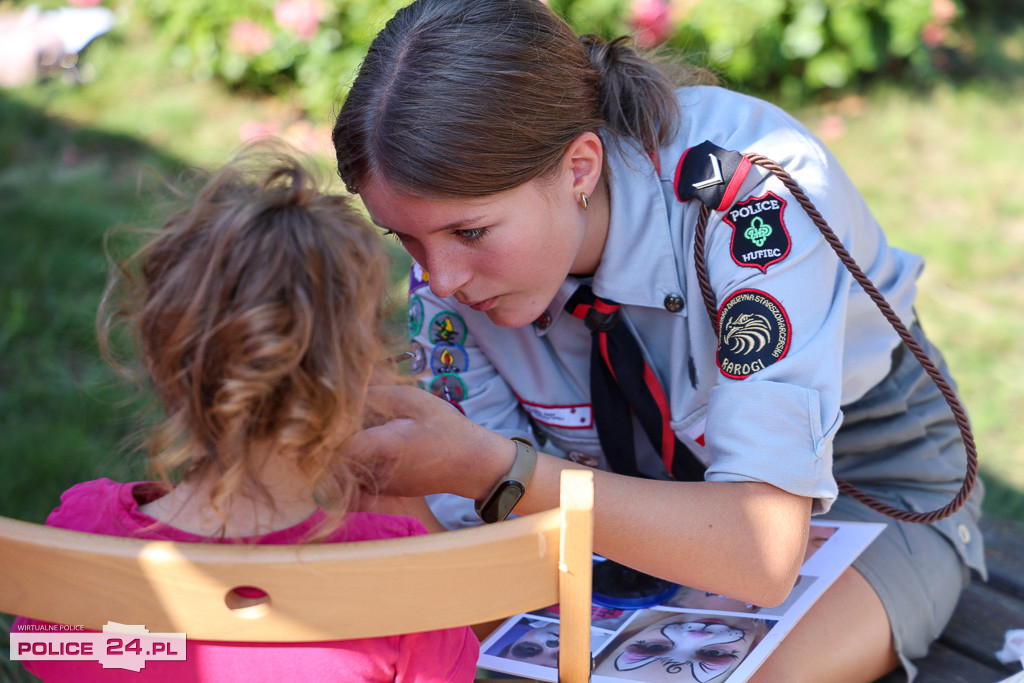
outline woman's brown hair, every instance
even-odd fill
[[[539,0],[419,0],[400,10],[376,36],[341,109],[333,130],[339,173],[351,193],[369,178],[381,177],[401,191],[438,198],[484,196],[507,190],[554,171],[570,143],[585,131],[606,132],[650,151],[666,141],[676,129],[680,113],[672,91],[676,85],[706,80],[704,72],[680,70],[675,78],[638,54],[624,37],[608,42],[594,36],[577,37],[567,24]]]
[[[294,158],[286,148],[265,143],[251,146],[207,181],[189,207],[175,212],[135,254],[116,265],[97,315],[101,349],[110,360],[112,330],[125,324],[164,414],[148,432],[147,445],[155,470],[166,480],[214,477],[211,505],[224,517],[235,493],[262,496],[273,505],[260,480],[254,453],[270,451],[274,457],[293,458],[321,504],[337,519],[351,507],[360,487],[373,486],[373,477],[364,466],[338,457],[339,446],[364,423],[366,389],[372,373],[386,373],[382,294],[387,288],[388,260],[379,235],[343,198],[319,191],[315,173]]]

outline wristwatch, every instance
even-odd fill
[[[510,471],[502,477],[482,501],[475,501],[475,511],[485,523],[493,523],[506,519],[524,494],[535,469],[537,454],[531,442],[524,438],[512,437],[512,441],[516,443],[516,456]]]

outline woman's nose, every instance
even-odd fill
[[[429,260],[430,266],[427,270],[429,277],[428,283],[431,290],[438,297],[446,298],[455,295],[469,279],[469,269],[457,259],[441,257]]]

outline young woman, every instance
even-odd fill
[[[338,117],[333,133],[341,176],[379,225],[397,238],[414,258],[409,317],[415,360],[429,393],[408,387],[374,389],[402,417],[355,435],[347,447],[359,457],[388,457],[395,468],[387,490],[406,495],[450,493],[433,506],[448,526],[504,516],[554,507],[561,468],[596,465],[595,551],[638,570],[760,606],[779,604],[793,585],[806,548],[809,516],[886,522],[888,529],[836,583],[760,671],[765,680],[873,680],[901,664],[908,674],[947,622],[971,567],[984,570],[977,521],[980,490],[957,514],[931,526],[898,523],[836,491],[841,477],[894,506],[928,511],[945,505],[962,484],[965,454],[956,425],[940,393],[823,238],[785,183],[737,153],[763,154],[790,173],[904,321],[911,320],[921,259],[890,246],[863,201],[828,151],[798,122],[768,103],[703,84],[701,73],[684,72],[674,81],[623,42],[577,36],[539,0],[420,0],[399,11],[376,37]],[[540,445],[534,466],[532,450],[508,437],[524,437]],[[941,363],[938,354],[915,324],[914,336]],[[696,228],[704,212],[709,216],[703,238]]]
[[[358,541],[425,534],[428,530],[414,517],[371,511],[419,513],[424,501],[374,500],[375,478],[370,466],[342,456],[338,448],[371,412],[365,397],[371,378],[394,378],[381,334],[388,266],[381,239],[344,198],[321,193],[311,172],[282,151],[260,144],[211,177],[191,205],[172,215],[133,257],[119,265],[100,310],[101,346],[106,349],[112,324],[123,323],[137,343],[140,364],[165,416],[156,421],[148,442],[153,468],[164,481],[119,483],[106,479],[83,482],[64,492],[47,525],[109,535],[174,541],[270,544]],[[472,681],[480,645],[469,627],[384,638],[300,643],[242,643],[187,640],[185,661],[150,661],[141,672],[104,668],[99,661],[26,661],[28,671],[47,681],[252,681],[257,680]],[[16,630],[31,621],[18,618]]]

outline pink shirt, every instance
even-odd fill
[[[160,682],[203,681],[252,681],[314,683],[326,681],[431,683],[473,681],[480,644],[469,627],[451,629],[388,637],[308,643],[243,643],[187,640],[185,661],[149,661],[141,672],[103,668],[98,661],[22,661],[28,671],[46,681]],[[49,515],[46,525],[107,535],[200,543],[209,539],[170,527],[139,511],[139,505],[158,497],[159,491],[147,482],[120,484],[106,478],[77,484],[62,495],[60,506]],[[414,518],[370,513],[350,513],[343,526],[329,536],[327,542],[353,542],[427,534],[427,530]],[[323,517],[322,511],[294,526],[260,536],[224,541],[263,544],[300,544]],[[43,623],[18,617],[11,631],[18,631],[22,625]]]

